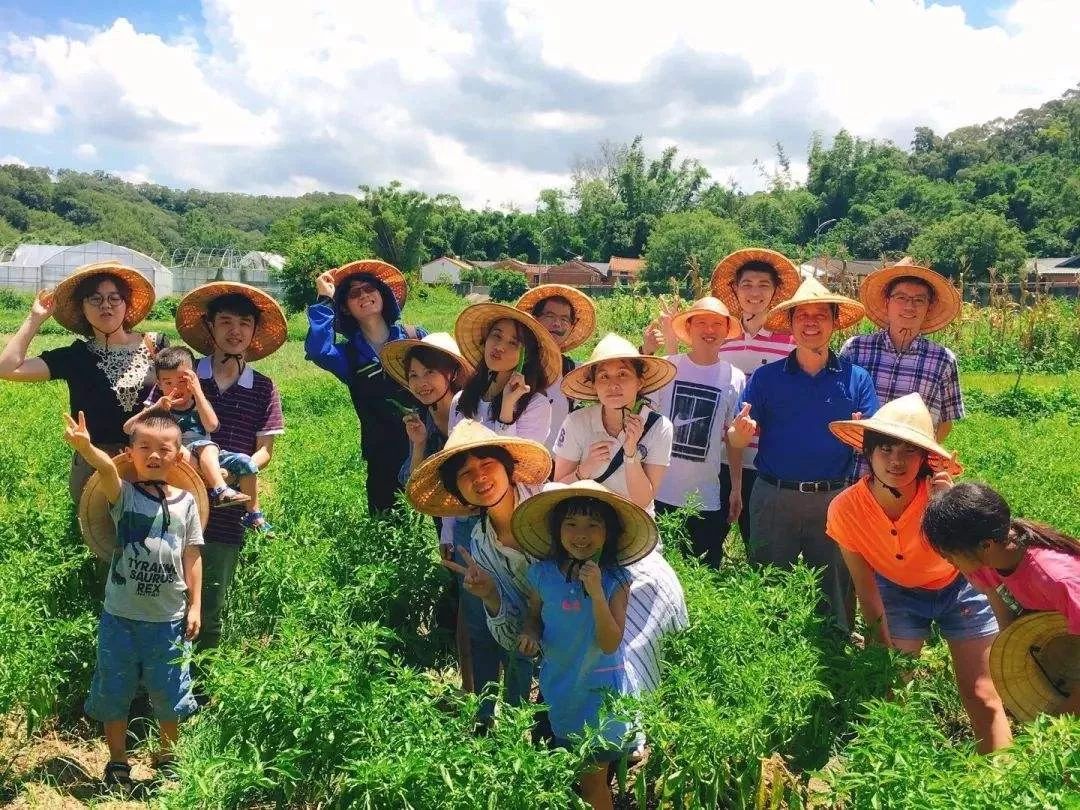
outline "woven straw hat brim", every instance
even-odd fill
[[[542,284],[529,290],[521,296],[514,307],[531,315],[533,307],[540,301],[555,296],[563,297],[569,301],[575,316],[575,323],[563,344],[560,348],[562,352],[569,352],[583,344],[594,333],[596,326],[596,315],[595,304],[589,296],[573,287],[559,284]]]
[[[791,328],[788,311],[800,305],[817,303],[838,305],[839,313],[836,323],[835,329],[840,330],[849,328],[857,324],[864,316],[864,308],[861,303],[845,296],[834,294],[804,299],[793,298],[774,307],[770,312],[764,327],[775,332],[789,332]]]
[[[505,448],[515,461],[514,483],[538,488],[548,479],[552,466],[552,458],[546,447],[535,441],[514,437],[503,437],[493,434],[489,437],[458,443],[430,456],[421,463],[412,474],[406,486],[406,496],[415,509],[425,514],[436,517],[461,517],[475,513],[475,509],[464,504],[446,490],[439,477],[439,468],[453,456],[476,448],[497,446]]]
[[[731,315],[728,307],[718,300],[719,307],[706,305],[700,307],[701,301],[697,302],[689,308],[675,316],[672,320],[672,328],[677,338],[685,344],[689,345],[691,341],[688,329],[689,320],[696,315],[710,314],[719,317],[725,318],[727,323],[727,333],[721,337],[722,341],[738,337],[742,334],[743,330],[739,319]]]
[[[124,280],[131,290],[131,300],[128,305],[124,320],[124,327],[129,330],[146,318],[154,304],[155,294],[151,281],[134,269],[114,262],[106,261],[82,266],[58,284],[53,292],[54,300],[53,318],[62,326],[72,332],[76,332],[83,321],[82,302],[73,300],[76,286],[86,278],[100,274],[114,275]]]
[[[194,289],[184,296],[177,308],[175,319],[176,328],[185,342],[195,350],[204,355],[211,355],[215,348],[208,326],[204,320],[208,304],[214,299],[222,295],[238,293],[252,301],[261,313],[253,337],[245,355],[246,360],[255,361],[270,355],[284,344],[287,338],[287,324],[285,315],[280,304],[265,292],[253,286],[236,282],[210,282]]]
[[[461,353],[469,363],[478,368],[483,358],[483,343],[492,325],[501,319],[511,319],[525,326],[535,337],[540,349],[544,388],[551,386],[562,372],[562,355],[557,343],[544,326],[530,315],[514,307],[497,303],[485,302],[472,305],[461,312],[455,324],[454,334]]]
[[[738,318],[741,314],[741,308],[733,288],[734,281],[737,271],[747,263],[757,261],[769,264],[777,273],[781,282],[772,299],[773,306],[789,299],[797,290],[801,281],[799,270],[793,262],[781,253],[763,248],[747,248],[733,252],[719,261],[714,270],[710,286],[712,295],[725,303],[731,313]]]
[[[512,516],[512,531],[522,549],[532,556],[543,559],[551,555],[553,541],[549,529],[549,515],[558,504],[570,498],[585,497],[605,502],[614,508],[624,529],[619,538],[618,561],[620,565],[629,565],[642,559],[654,549],[658,541],[658,532],[655,522],[642,508],[593,481],[581,481],[570,485],[552,485],[517,506]]]
[[[644,372],[639,393],[643,395],[653,392],[665,386],[675,377],[677,370],[673,363],[663,358],[652,356],[644,356],[636,352],[629,351],[597,357],[597,350],[594,350],[593,356],[586,362],[576,367],[564,377],[561,388],[566,396],[581,401],[597,401],[594,383],[589,380],[590,371],[599,364],[614,360],[641,361],[644,365]],[[596,348],[601,349],[601,343]]]
[[[447,346],[438,345],[429,340],[436,335],[429,335],[427,339],[405,339],[393,341],[384,345],[380,351],[380,357],[384,370],[396,381],[407,389],[409,388],[406,364],[406,356],[411,349],[422,346],[439,352],[458,364],[462,378],[458,381],[463,385],[465,381],[475,373],[475,369],[461,354],[454,351]],[[441,333],[450,341],[454,339],[447,333]]]
[[[1064,616],[1055,612],[1041,612],[1026,615],[1016,620],[997,636],[990,650],[989,667],[992,679],[1007,709],[1021,722],[1030,722],[1039,715],[1055,708],[1065,699],[1048,679],[1042,668],[1046,668],[1051,675],[1065,680],[1063,692],[1080,688],[1080,637],[1069,633]],[[1040,655],[1040,661],[1035,660],[1035,655]]]
[[[961,312],[961,296],[959,291],[942,275],[928,268],[915,265],[896,265],[875,271],[866,276],[860,286],[859,298],[866,310],[867,317],[880,328],[888,327],[887,302],[884,296],[885,290],[889,283],[897,278],[908,276],[919,278],[929,284],[934,291],[935,300],[928,308],[921,330],[925,334],[940,330],[953,321]]]
[[[394,266],[384,261],[373,259],[367,259],[349,263],[330,271],[336,288],[350,277],[359,274],[366,274],[375,278],[387,286],[391,291],[398,305],[399,309],[404,306],[407,296],[407,284],[404,275]]]
[[[951,453],[936,441],[908,425],[871,417],[866,419],[833,421],[829,425],[830,431],[844,443],[860,453],[863,449],[864,431],[869,430],[898,439],[926,450],[930,453],[929,463],[933,469],[946,471],[953,476],[963,475],[964,466],[952,458]]]
[[[116,528],[110,513],[110,505],[101,487],[101,476],[96,471],[88,480],[81,495],[78,508],[78,521],[81,533],[86,544],[99,559],[107,561],[111,559],[116,546]],[[178,460],[166,478],[168,484],[191,492],[195,499],[199,512],[201,525],[205,528],[208,520],[210,507],[205,484],[196,470],[185,462]],[[113,460],[122,479],[131,483],[136,479],[133,465],[126,455],[121,452]]]

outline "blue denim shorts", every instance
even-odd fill
[[[219,466],[228,473],[240,477],[259,474],[259,468],[249,455],[219,449]],[[204,447],[217,444],[209,440],[195,440],[188,445],[188,450],[197,458],[200,450]]]
[[[926,640],[930,634],[931,624],[936,622],[943,637],[947,640],[965,640],[993,635],[998,632],[998,624],[987,597],[972,587],[966,578],[960,574],[948,585],[939,589],[909,588],[898,585],[876,573],[876,580],[884,607],[889,633],[894,638],[912,640]]]
[[[127,619],[103,612],[100,620],[96,666],[89,695],[83,707],[87,715],[102,722],[126,720],[139,683],[143,684],[149,694],[155,718],[160,721],[175,721],[191,715],[198,709],[192,693],[190,671],[185,655],[191,647],[183,638],[186,623],[182,620],[167,622],[146,622]]]

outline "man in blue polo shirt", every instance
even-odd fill
[[[804,280],[793,297],[773,308],[765,327],[774,331],[790,330],[797,346],[786,359],[764,365],[754,373],[744,392],[742,410],[728,431],[731,445],[742,448],[758,435],[757,476],[749,502],[749,557],[754,563],[791,567],[801,553],[806,564],[821,569],[825,603],[841,628],[850,632],[854,601],[849,574],[837,547],[824,533],[829,502],[850,483],[855,454],[829,431],[829,421],[872,416],[879,404],[869,372],[837,356],[828,346],[834,332],[857,324],[865,314],[861,303],[829,292],[821,283],[812,278]]]

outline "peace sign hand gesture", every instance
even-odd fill
[[[464,566],[452,560],[441,560],[441,564],[453,572],[463,576],[463,585],[469,593],[487,602],[497,596],[497,588],[493,577],[484,569],[479,566],[464,547],[458,545],[458,551],[467,564]]]
[[[86,425],[85,416],[83,411],[78,411],[78,421],[74,421],[68,413],[63,415],[66,423],[64,439],[71,447],[81,454],[84,454],[90,450],[92,446],[90,435]]]
[[[745,403],[732,423],[728,433],[729,440],[733,446],[740,448],[748,446],[756,434],[758,427],[756,421],[749,416],[751,409],[750,403]]]

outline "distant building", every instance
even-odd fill
[[[610,258],[608,275],[612,283],[627,284],[633,284],[638,280],[647,263],[641,258],[614,257]]]
[[[461,282],[461,272],[475,269],[474,265],[466,261],[450,256],[443,256],[421,266],[420,271],[421,279],[428,283],[435,283],[449,279],[453,283]]]
[[[0,252],[0,288],[31,292],[53,287],[82,265],[106,261],[115,261],[139,271],[153,283],[157,298],[173,294],[173,275],[171,269],[154,259],[136,250],[102,241],[94,241],[74,246],[23,244]]]

